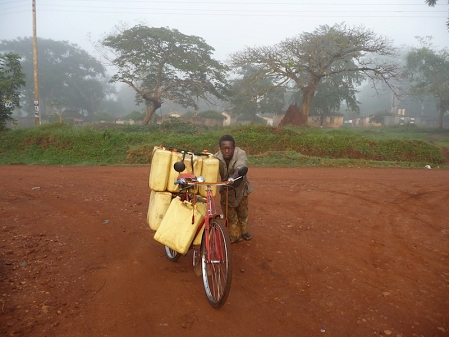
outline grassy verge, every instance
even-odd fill
[[[292,151],[268,152],[264,154],[248,156],[251,166],[260,167],[331,167],[378,168],[423,168],[429,164],[420,162],[381,161],[342,158],[336,159],[324,158],[309,156],[305,156]],[[449,168],[445,165],[439,164],[434,164],[433,168]]]
[[[218,140],[223,134],[228,133],[233,135],[238,145],[246,150],[251,166],[300,166],[355,167],[422,167],[428,165],[447,168],[440,147],[449,147],[449,134],[440,130],[418,129],[406,132],[402,129],[339,129],[335,130],[289,127],[281,129],[255,125],[208,129],[178,122],[172,122],[157,126],[119,126],[98,128],[98,126],[79,127],[62,124],[52,124],[26,129],[11,130],[0,133],[0,164],[91,165],[110,165],[147,164],[151,162],[151,153],[154,146],[162,144],[197,151],[207,150],[213,152],[218,151]]]

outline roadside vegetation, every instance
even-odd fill
[[[296,127],[275,128],[261,125],[253,125],[224,128],[210,128],[200,127],[172,119],[158,126],[108,126],[100,124],[80,127],[66,124],[48,124],[33,128],[9,130],[0,132],[0,164],[43,165],[134,165],[138,164],[149,165],[153,147],[161,144],[178,148],[199,151],[207,150],[213,153],[218,150],[218,139],[225,133],[233,135],[238,145],[247,151],[250,166],[295,167],[317,166],[322,167],[423,167],[428,164],[433,168],[447,168],[442,150],[449,147],[449,130],[409,128],[381,128],[371,129],[353,128],[327,129]]]

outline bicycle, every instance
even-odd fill
[[[196,177],[193,173],[181,174],[185,169],[185,165],[183,161],[179,161],[174,164],[174,170],[180,174],[175,184],[179,185],[179,192],[172,193],[174,198],[178,197],[182,200],[189,201],[194,205],[199,202],[205,203],[206,207],[206,213],[203,219],[198,226],[190,246],[189,250],[193,249],[193,266],[195,274],[202,277],[204,287],[207,298],[212,307],[219,308],[226,302],[230,290],[232,278],[232,269],[230,251],[230,243],[229,238],[220,220],[224,220],[227,228],[227,220],[225,216],[217,212],[216,204],[212,189],[213,186],[219,187],[232,188],[232,183],[236,180],[241,179],[246,175],[248,168],[244,167],[239,170],[239,177],[223,182],[207,182],[200,176]],[[182,254],[168,246],[164,246],[166,255],[170,261],[175,262],[179,259]],[[205,186],[206,197],[204,198],[197,196],[196,192],[199,186]],[[199,245],[194,238],[203,231]]]

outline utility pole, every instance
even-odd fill
[[[38,63],[37,46],[36,23],[36,0],[32,0],[32,5],[33,27],[33,55],[34,77],[34,97],[35,119],[35,126],[40,125],[39,102],[39,98],[38,75]]]

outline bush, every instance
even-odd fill
[[[224,120],[226,119],[226,117],[220,113],[216,111],[212,110],[209,110],[205,111],[198,113],[198,116],[205,118],[215,119]]]
[[[390,112],[386,111],[379,111],[381,112],[376,112],[373,117],[370,118],[370,122],[374,122],[376,123],[383,124],[384,118],[386,116],[392,116],[394,115]]]
[[[141,121],[144,119],[145,115],[145,113],[137,111],[132,111],[132,112],[128,114],[123,116],[122,119],[124,120],[128,120]]]

